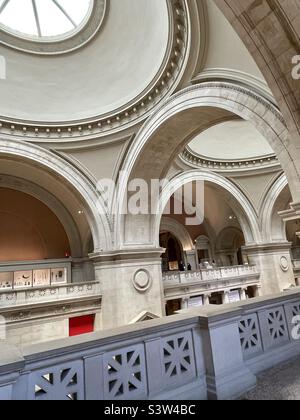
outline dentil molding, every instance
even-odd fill
[[[210,169],[216,172],[235,172],[255,170],[255,171],[265,169],[273,168],[280,169],[280,164],[278,159],[275,154],[263,156],[258,156],[253,158],[233,160],[226,160],[216,159],[199,155],[197,153],[193,152],[191,148],[187,146],[183,152],[179,155],[179,159],[185,163],[185,164],[194,168]]]

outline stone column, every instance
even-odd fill
[[[189,309],[189,299],[191,298],[187,297],[184,297],[186,298],[182,298],[182,307],[183,311],[185,309]]]
[[[190,250],[192,251],[186,251],[186,257],[187,263],[189,263],[191,265],[192,271],[196,271],[198,269],[197,258],[196,251],[194,250]]]
[[[261,244],[243,247],[243,253],[248,256],[249,264],[256,265],[260,272],[261,290],[262,296],[279,293],[295,285],[295,281],[290,251],[291,249],[291,243],[287,242]]]
[[[261,285],[257,285],[256,287],[255,285],[255,297],[261,297],[262,295],[262,289]]]
[[[229,292],[231,291],[225,290],[223,293],[222,299],[222,303],[224,304],[228,304],[230,303],[229,296]]]
[[[78,258],[79,259],[73,258],[72,263],[72,283],[79,283],[85,281],[83,269],[84,259]]]
[[[211,294],[204,294],[203,299],[203,305],[205,306],[210,304],[210,301],[209,300],[211,296]]]
[[[115,251],[93,254],[89,256],[94,262],[96,280],[100,282],[100,292],[102,296],[102,325],[103,329],[108,329],[126,325],[137,319],[144,314],[148,312],[158,317],[165,316],[164,293],[162,281],[161,260],[161,255],[164,249],[158,248],[159,249]]]
[[[241,288],[240,291],[240,297],[241,301],[247,300],[246,291],[246,289],[245,288]]]
[[[83,282],[94,281],[95,279],[94,263],[87,257],[83,258],[73,258],[72,261],[72,282],[74,283]]]

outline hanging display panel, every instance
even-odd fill
[[[54,268],[56,269],[51,269],[51,285],[59,284],[63,284],[67,283],[67,269],[65,268]]]
[[[33,273],[33,287],[44,286],[49,286],[50,284],[50,269],[43,269],[39,270],[34,270]]]
[[[14,274],[13,272],[0,272],[0,290],[3,289],[12,289],[13,286]]]
[[[32,271],[16,271],[18,272],[14,272],[14,288],[23,288],[32,287],[32,279],[33,275]]]

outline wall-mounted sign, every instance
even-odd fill
[[[38,287],[46,287],[51,285],[55,285],[66,284],[68,281],[68,270],[66,267],[58,268],[49,268],[49,266],[46,268],[42,268],[27,270],[22,270],[6,272],[0,272],[0,290],[9,289],[16,289]]]
[[[51,284],[62,284],[67,283],[67,269],[65,268],[54,268],[56,269],[51,269]]]
[[[50,285],[50,278],[51,270],[49,269],[44,269],[42,270],[34,270],[33,273],[33,287],[44,286]]]
[[[189,299],[188,304],[188,308],[192,308],[199,307],[203,306],[203,300],[202,296],[196,296],[198,297],[193,297]]]
[[[0,290],[3,289],[12,289],[13,286],[14,274],[15,273],[11,272],[5,273],[7,272],[1,273],[0,271]]]
[[[32,287],[33,272],[31,271],[16,271],[18,272],[14,272],[14,288],[21,288]]]
[[[228,293],[229,303],[233,303],[238,302],[241,300],[240,296],[240,292],[237,290],[233,291],[232,291]]]

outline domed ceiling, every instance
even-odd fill
[[[101,25],[95,34],[81,48],[64,53],[55,53],[41,47],[39,51],[20,51],[20,45],[16,42],[15,48],[0,40],[0,55],[6,58],[7,78],[0,83],[1,100],[0,105],[0,116],[7,121],[14,124],[14,130],[20,124],[50,124],[62,124],[92,123],[99,127],[110,125],[121,126],[121,119],[133,120],[133,114],[138,117],[149,111],[176,82],[176,78],[181,70],[186,43],[184,25],[179,26],[180,20],[186,17],[179,7],[185,3],[179,1],[176,8],[172,0],[103,0],[96,2],[105,4],[105,15]],[[37,42],[43,41],[42,26],[36,37]],[[67,4],[68,0],[60,0],[56,3]],[[10,0],[11,5],[18,0]],[[40,0],[35,0],[37,7]],[[69,43],[69,38],[64,41]]]
[[[198,156],[213,160],[243,160],[272,155],[274,155],[274,152],[265,138],[255,129],[251,123],[244,121],[228,121],[212,127],[199,135],[189,144],[187,149],[192,153]]]

